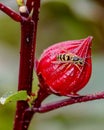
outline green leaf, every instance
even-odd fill
[[[23,100],[25,101],[28,97],[27,92],[24,90],[20,90],[22,91],[18,91],[14,93],[13,92],[9,92],[3,95],[0,99],[0,104],[4,105],[5,104],[9,103],[10,102],[16,101]]]

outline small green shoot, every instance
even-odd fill
[[[0,99],[0,104],[4,105],[5,104],[10,103],[8,102],[12,102],[16,101],[14,102],[21,100],[26,101],[28,97],[27,92],[24,90],[20,90],[22,91],[18,91],[14,93],[15,92],[9,92],[3,95]]]

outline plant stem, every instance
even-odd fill
[[[20,22],[24,21],[24,18],[22,17],[18,14],[16,13],[18,12],[16,12],[10,8],[9,8],[1,3],[0,4],[0,10],[1,10],[10,17],[14,20],[18,22]]]
[[[21,90],[27,90],[28,95],[31,95],[32,85],[33,74],[34,60],[35,49],[36,41],[37,26],[39,9],[40,5],[40,0],[36,0],[35,2],[35,6],[33,7],[33,11],[32,18],[28,17],[26,21],[22,22],[21,23],[21,46],[20,57],[20,61],[19,78],[18,87],[18,91]],[[30,123],[32,117],[34,113],[33,111],[27,112],[25,114],[25,110],[29,107],[26,101],[18,101],[17,104],[16,116],[15,117],[14,130],[27,130]],[[34,12],[35,10],[35,14]],[[35,16],[33,16],[34,14]],[[35,17],[35,19],[33,18]]]
[[[38,111],[34,111],[33,109],[29,108],[25,110],[23,116],[22,120],[26,120],[23,122],[22,123],[22,128],[23,126],[22,130],[24,130],[24,126],[26,129],[26,125],[27,127],[29,123],[32,118],[33,114],[34,114]],[[38,93],[38,97],[35,101],[33,105],[36,109],[37,110],[41,105],[41,103],[48,95],[44,90],[40,89]],[[27,120],[24,119],[29,119]]]
[[[39,108],[35,109],[37,108],[33,108],[34,111],[36,112],[36,111],[40,113],[43,113],[58,109],[59,108],[70,105],[74,104],[79,103],[90,101],[100,99],[104,99],[104,91],[102,92],[98,92],[100,93],[93,94],[82,96],[70,98],[64,99],[60,101],[54,102],[49,104],[49,103],[44,105]]]
[[[26,21],[22,23],[21,24],[21,44],[20,59],[20,63],[19,76],[18,91],[21,90],[27,90],[28,95],[29,95],[31,94],[32,80],[33,71],[34,61],[35,44],[34,42],[33,44],[33,40],[34,24],[31,20],[27,20],[29,21]],[[26,127],[23,129],[21,129],[22,121],[21,123],[22,119],[22,115],[25,109],[29,107],[28,106],[27,102],[23,101],[18,101],[17,106],[16,117],[15,119],[14,130],[27,130],[25,129],[27,126],[23,126]]]

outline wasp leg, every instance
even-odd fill
[[[62,64],[73,63],[70,61],[61,61],[57,60],[59,61],[51,61],[51,63],[56,64]]]
[[[52,61],[51,63],[55,65],[56,65],[55,70],[56,71],[51,74],[53,74],[60,71],[65,67],[65,63],[63,63],[60,61]]]
[[[71,64],[69,64],[65,69],[64,71],[66,71],[70,68]]]
[[[63,70],[61,69],[65,68],[64,72],[66,70],[65,65],[66,67],[67,63],[62,64],[60,67],[58,67],[59,70]]]
[[[63,65],[58,66],[56,70],[58,69],[61,70],[68,64],[70,64],[65,68],[64,72],[70,68],[71,64],[71,62],[67,61],[52,61],[53,64],[59,64],[57,65],[61,64]]]
[[[81,71],[80,67],[76,64],[73,64],[79,69],[77,70]]]
[[[53,64],[63,64],[62,67],[64,65],[65,67],[68,63],[69,65],[66,67],[65,72],[69,67],[70,69],[71,64],[71,62],[67,61],[52,61]],[[73,64],[79,69],[77,70],[81,71],[80,67],[76,64]],[[60,67],[59,66],[59,68],[60,68]],[[70,64],[69,64],[69,63],[70,63]]]
[[[63,62],[59,61],[51,61],[51,63],[56,64],[61,64]]]

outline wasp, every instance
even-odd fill
[[[84,66],[85,61],[84,58],[82,58],[76,55],[77,54],[67,53],[61,53],[63,54],[58,54],[56,57],[57,60],[52,62],[56,64],[64,63],[65,64],[70,63],[68,67],[68,68],[72,65],[70,64],[74,64],[80,71],[80,66]]]

